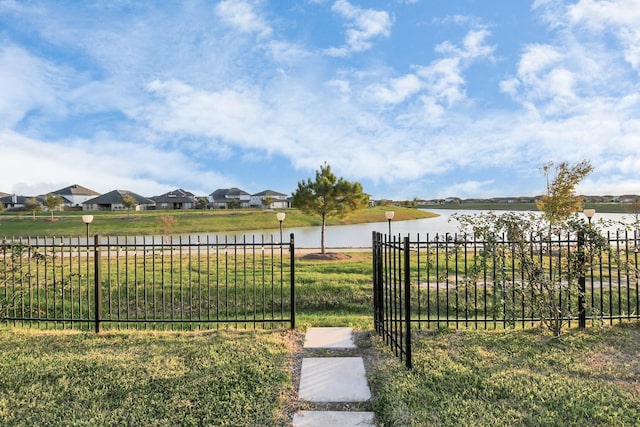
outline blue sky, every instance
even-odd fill
[[[32,196],[78,183],[100,192],[121,188],[151,197],[180,187],[202,196],[233,185],[251,193],[269,189],[291,194],[299,181],[311,177],[325,161],[337,175],[360,183],[373,198],[489,197],[542,194],[546,182],[538,169],[547,162],[590,160],[596,170],[577,189],[584,194],[640,194],[640,0],[521,0],[367,0],[81,1],[0,1],[0,191]]]

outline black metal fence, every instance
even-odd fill
[[[504,237],[492,243],[492,251],[488,250],[489,242],[476,240],[466,235],[438,235],[412,241],[409,237],[373,235],[374,322],[377,331],[383,336],[399,358],[411,366],[411,330],[425,328],[464,328],[487,329],[514,327],[532,327],[554,320],[562,327],[574,327],[605,322],[612,323],[630,319],[640,319],[640,295],[638,255],[640,240],[634,232],[607,233],[608,248],[585,256],[583,251],[588,242],[581,241],[579,236],[557,236],[552,239],[528,242],[526,258],[534,267],[525,265],[525,259],[516,253],[516,245]],[[576,259],[580,262],[581,269],[576,267]],[[549,319],[557,314],[558,319]]]
[[[275,242],[272,236],[267,242],[264,236],[238,239],[214,239],[139,237],[106,237],[94,236],[93,240],[77,238],[29,238],[5,239],[0,247],[0,318],[7,324],[54,329],[120,329],[125,328],[148,329],[202,329],[234,327],[273,328],[286,326],[295,327],[295,258],[294,235],[290,234],[289,242]]]

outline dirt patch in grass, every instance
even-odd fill
[[[304,255],[299,258],[309,260],[317,260],[334,261],[351,259],[351,255],[343,253],[335,253],[331,252],[326,254],[318,253],[309,253]]]

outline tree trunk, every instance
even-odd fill
[[[325,214],[322,214],[322,218],[321,235],[321,254],[324,255],[325,255],[325,231],[326,219]]]

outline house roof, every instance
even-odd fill
[[[128,195],[134,198],[138,205],[152,205],[156,203],[152,200],[144,197],[130,191],[124,190],[114,190],[104,194],[86,201],[82,204],[113,204],[122,203],[124,197]]]
[[[0,192],[0,199],[11,195],[8,193]]]
[[[236,196],[245,195],[249,196],[249,193],[246,192],[238,188],[234,187],[226,189],[218,189],[209,195],[215,199],[227,197],[228,196]]]
[[[96,196],[100,195],[100,193],[74,183],[73,185],[51,192],[51,194],[65,195],[80,196]]]
[[[193,193],[186,191],[182,189],[177,189],[161,195],[151,197],[151,199],[157,203],[177,203],[190,202],[192,203],[196,201],[195,195]]]
[[[27,200],[31,198],[32,197],[26,196],[15,196],[15,202],[14,199],[14,195],[8,194],[6,196],[0,197],[0,202],[6,205],[9,204],[25,204]],[[5,194],[7,193],[2,193]]]
[[[270,190],[265,190],[258,193],[252,195],[253,197],[272,196],[282,197],[283,196],[287,196],[287,195],[276,191]]]

